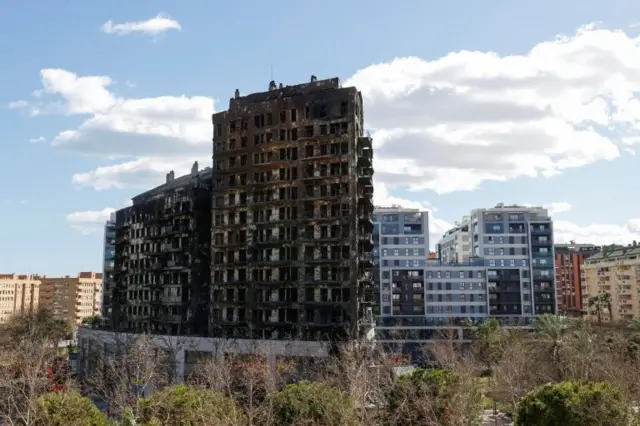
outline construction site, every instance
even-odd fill
[[[267,91],[243,96],[236,90],[227,110],[213,115],[213,203],[212,207],[213,235],[211,250],[211,281],[209,334],[213,337],[267,339],[329,340],[361,337],[372,332],[373,287],[372,274],[373,152],[371,138],[363,135],[363,111],[361,95],[355,87],[341,87],[338,78],[319,80],[313,75],[309,83],[286,87],[271,80]]]
[[[109,325],[118,331],[147,332],[175,335],[206,335],[208,327],[208,316],[211,238],[211,167],[199,171],[197,161],[193,166],[190,174],[176,178],[173,171],[168,173],[164,184],[133,198],[133,205],[116,212],[116,244],[114,270],[113,313]]]

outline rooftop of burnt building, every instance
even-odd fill
[[[167,192],[190,184],[192,179],[196,176],[203,180],[207,180],[211,178],[212,172],[211,166],[200,170],[198,168],[198,162],[196,161],[193,165],[190,173],[176,178],[173,170],[166,174],[165,183],[162,184],[152,189],[137,195],[132,198],[133,204],[135,205],[146,201],[157,196],[159,196]]]
[[[285,86],[281,83],[277,85],[274,80],[269,83],[267,91],[254,93],[244,96],[240,96],[240,92],[237,88],[234,97],[230,98],[229,105],[229,109],[245,106],[251,104],[265,102],[275,100],[282,98],[305,95],[322,91],[336,90],[342,88],[338,77],[328,79],[318,80],[316,76],[311,76],[310,82],[289,86]],[[343,89],[349,89],[356,90],[355,88],[349,87]]]

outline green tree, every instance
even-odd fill
[[[640,318],[634,318],[629,322],[628,327],[629,328],[636,331],[640,331]]]
[[[302,381],[297,384],[288,385],[281,390],[271,395],[266,402],[265,419],[262,424],[269,424],[281,426],[296,425],[319,426],[354,426],[359,424],[358,415],[354,402],[350,397],[341,391],[323,382]]]
[[[218,392],[210,389],[201,389],[183,385],[178,385],[166,388],[141,401],[140,408],[140,424],[147,426],[207,426],[211,425],[220,426],[228,426],[245,425],[244,413],[235,405],[234,401]]]
[[[476,380],[466,380],[458,374],[447,370],[436,369],[426,370],[417,368],[414,372],[400,377],[386,394],[386,409],[383,415],[385,425],[409,425],[438,424],[443,426],[462,425],[471,425],[477,422],[482,412],[482,395]]]
[[[558,356],[558,351],[567,331],[571,327],[570,319],[565,316],[545,314],[537,317],[534,324],[534,328],[539,336],[551,342],[551,355],[554,360],[556,360]]]
[[[108,422],[107,416],[100,411],[89,398],[83,397],[76,391],[65,391],[63,392],[54,392],[45,394],[38,399],[38,407],[35,426],[106,426]]]
[[[629,404],[620,390],[605,382],[592,382],[582,383],[574,381],[568,381],[559,383],[545,385],[527,394],[518,404],[515,426],[625,426],[633,424],[634,418]]]
[[[509,339],[510,335],[508,331],[501,326],[498,320],[494,318],[490,318],[479,325],[471,327],[473,339],[472,349],[475,355],[482,364],[491,372],[494,366],[499,362],[503,355],[505,347]]]
[[[7,334],[13,343],[17,343],[26,339],[36,343],[52,343],[56,345],[62,340],[70,338],[73,331],[72,325],[62,320],[55,319],[51,313],[46,309],[42,308],[33,313],[23,313],[14,315],[9,321],[6,326]]]

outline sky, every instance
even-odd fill
[[[500,202],[546,206],[553,216],[557,241],[601,244],[640,241],[640,199],[633,188],[640,179],[640,2],[629,0],[539,0],[535,2],[457,0],[404,0],[393,3],[383,0],[296,2],[290,0],[217,2],[201,0],[182,2],[154,0],[95,2],[33,0],[0,4],[0,144],[1,218],[0,272],[60,275],[102,269],[104,223],[111,211],[127,206],[132,196],[162,183],[169,169],[184,174],[197,159],[201,167],[211,164],[211,113],[226,109],[236,87],[244,94],[266,90],[271,79],[290,85],[305,82],[314,74],[321,78],[340,77],[344,85],[354,85],[363,93],[365,124],[374,137],[375,205],[395,204],[429,210],[431,244],[453,223],[474,208],[490,207]]]

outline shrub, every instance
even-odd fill
[[[582,383],[574,381],[567,381],[559,383],[548,384],[538,388],[529,393],[519,402],[516,412],[516,426],[619,426],[632,425],[633,415],[629,405],[620,390],[605,382],[596,382]]]
[[[38,405],[36,426],[105,426],[109,423],[106,415],[101,412],[89,398],[83,397],[76,391],[65,391],[61,392],[54,392],[45,394],[38,399]]]
[[[150,426],[161,425],[204,426],[212,425],[219,426],[244,425],[244,414],[231,399],[214,390],[196,388],[184,385],[179,385],[165,388],[140,402],[141,424]]]
[[[267,402],[271,410],[270,423],[277,426],[297,425],[317,425],[354,426],[359,424],[357,412],[354,403],[349,396],[338,389],[334,388],[323,382],[316,382],[302,381],[297,384],[288,385],[271,396]]]
[[[417,368],[414,372],[400,377],[386,395],[387,406],[384,415],[384,423],[390,425],[425,424],[439,424],[445,426],[463,424],[475,424],[479,419],[483,409],[483,398],[477,383],[472,380],[466,380],[458,374],[447,370],[437,369],[426,370]]]

